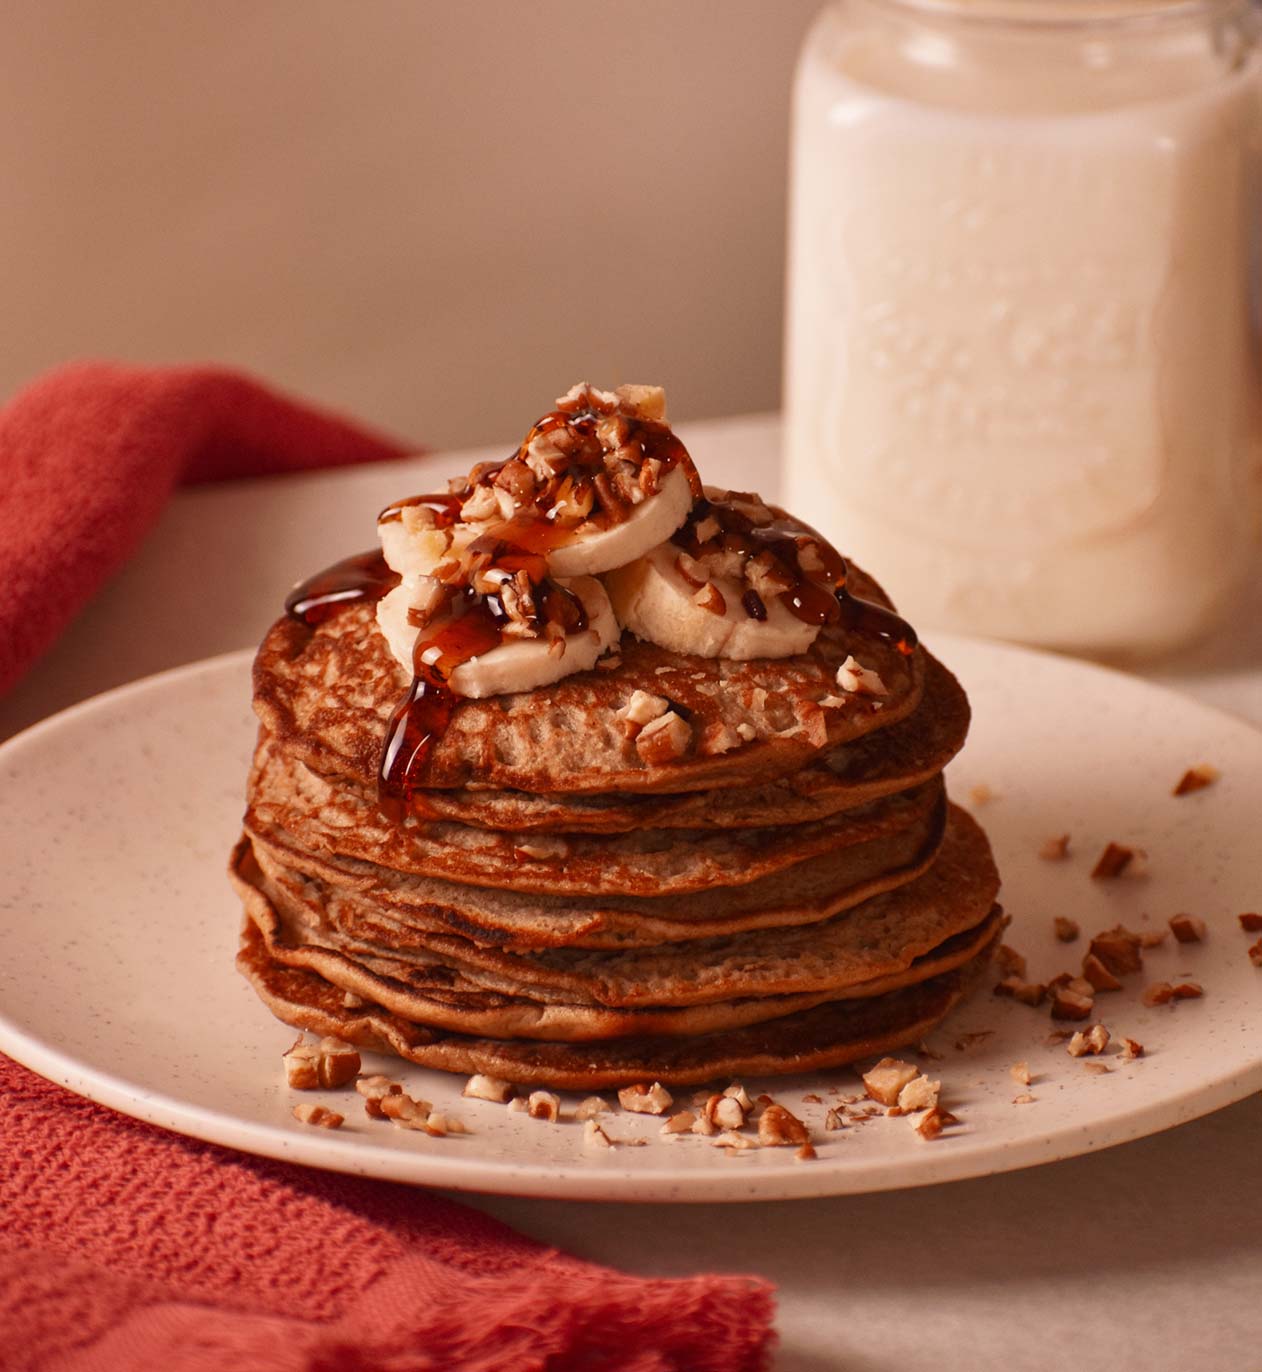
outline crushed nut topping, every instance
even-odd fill
[[[797,1162],[803,1162],[817,1159],[818,1154],[813,1144],[808,1140],[801,1145],[796,1151],[793,1158]]]
[[[536,1090],[530,1094],[527,1100],[527,1112],[530,1118],[556,1122],[560,1114],[560,1099],[557,1094],[542,1090]]]
[[[1105,965],[1095,953],[1089,953],[1083,957],[1082,966],[1083,979],[1089,983],[1095,992],[1116,991],[1122,989],[1122,983]]]
[[[1179,797],[1204,789],[1214,784],[1220,777],[1219,770],[1208,764],[1201,764],[1187,770],[1173,788],[1172,796]]]
[[[1012,1103],[1016,1105],[1022,1105],[1036,1103],[1036,1097],[1028,1093],[1022,1093],[1012,1098]]]
[[[897,1105],[900,1092],[911,1080],[920,1075],[918,1067],[903,1061],[887,1057],[882,1059],[862,1077],[867,1095],[885,1106]]]
[[[936,1106],[942,1083],[933,1081],[922,1075],[912,1079],[899,1091],[896,1108],[903,1113],[913,1113]]]
[[[1250,960],[1255,967],[1262,967],[1262,938],[1250,946],[1247,951]]]
[[[673,1098],[668,1090],[658,1082],[654,1082],[650,1085],[636,1084],[621,1089],[618,1093],[619,1104],[629,1112],[663,1115],[673,1103]]]
[[[440,1112],[431,1111],[424,1121],[423,1128],[426,1133],[435,1137],[444,1137],[448,1135],[468,1134],[468,1130],[458,1119]]]
[[[331,1129],[340,1128],[344,1122],[344,1116],[312,1102],[304,1102],[294,1106],[292,1112],[295,1119],[302,1123],[313,1126]]]
[[[1088,1030],[1074,1032],[1066,1046],[1066,1050],[1070,1056],[1077,1057],[1102,1054],[1110,1043],[1110,1033],[1102,1023],[1095,1023]]]
[[[1097,958],[1114,976],[1123,976],[1142,970],[1141,940],[1137,935],[1119,925],[1095,935],[1089,944],[1089,953]]]
[[[383,1075],[371,1075],[358,1078],[355,1084],[356,1091],[365,1098],[365,1113],[372,1118],[387,1118],[381,1104],[387,1096],[402,1094],[402,1085]]]
[[[360,1070],[361,1060],[358,1052],[353,1046],[333,1037],[324,1037],[317,1043],[309,1043],[301,1035],[283,1055],[287,1084],[294,1089],[331,1089],[343,1086],[352,1080]]]
[[[939,1107],[934,1107],[924,1114],[916,1126],[916,1131],[923,1139],[930,1140],[937,1139],[942,1133],[944,1129],[959,1123],[959,1119],[949,1112]]]
[[[1104,849],[1091,873],[1092,880],[1113,879],[1121,876],[1132,864],[1139,854],[1138,850],[1110,841]]]
[[[602,1114],[611,1113],[612,1108],[605,1100],[598,1096],[589,1096],[579,1103],[574,1112],[574,1118],[578,1121],[586,1121],[597,1117]]]
[[[736,1099],[743,1111],[747,1114],[753,1109],[753,1103],[742,1084],[733,1082],[722,1092],[724,1096]],[[769,1097],[765,1103],[771,1103]]]
[[[732,1153],[748,1150],[757,1149],[762,1146],[760,1142],[749,1135],[729,1131],[721,1133],[711,1140],[712,1146],[720,1148]]]
[[[1064,985],[1056,987],[1052,994],[1051,1016],[1055,1019],[1070,1020],[1082,1020],[1088,1018],[1094,1009],[1094,1001],[1093,997]]]
[[[515,1093],[517,1088],[513,1083],[483,1074],[475,1074],[470,1077],[462,1091],[462,1096],[490,1101],[497,1103],[506,1103]]]
[[[1157,982],[1146,987],[1141,996],[1142,1002],[1147,1006],[1157,1006],[1184,999],[1200,998],[1203,994],[1203,989],[1200,984],[1192,981],[1185,981],[1180,983]]]
[[[1032,1077],[1027,1062],[1022,1061],[1015,1064],[1009,1069],[1010,1075],[1019,1084],[1029,1086],[1032,1082]]]
[[[835,1107],[828,1110],[825,1115],[824,1128],[828,1131],[836,1131],[846,1128],[848,1123],[845,1117],[844,1110],[840,1107]]]
[[[782,1105],[772,1103],[764,1109],[759,1119],[758,1135],[761,1143],[766,1146],[799,1146],[810,1142],[809,1130],[803,1122]]]
[[[714,1094],[707,1098],[700,1117],[715,1129],[732,1131],[741,1129],[745,1123],[746,1111],[735,1096]]]
[[[1046,839],[1039,849],[1039,857],[1048,861],[1060,861],[1066,859],[1069,855],[1070,834],[1066,833]]]
[[[659,1132],[664,1135],[677,1135],[686,1133],[691,1131],[696,1121],[696,1114],[690,1110],[680,1110],[665,1121]]]
[[[405,1092],[387,1094],[379,1099],[380,1114],[400,1128],[423,1130],[433,1107],[429,1102],[408,1096]]]
[[[983,782],[971,787],[968,792],[969,801],[974,807],[979,808],[991,803],[995,798],[995,793],[991,787]]]
[[[1252,912],[1245,912],[1237,916],[1241,928],[1246,932],[1257,932],[1262,931],[1262,913]]]
[[[1077,922],[1067,917],[1057,915],[1054,919],[1054,933],[1058,941],[1066,943],[1074,942],[1079,937],[1080,928]]]
[[[836,684],[844,691],[851,694],[880,697],[888,695],[889,691],[878,673],[874,670],[863,667],[852,655],[848,655],[836,672]]]
[[[1134,1060],[1144,1055],[1144,1048],[1142,1044],[1132,1038],[1122,1037],[1119,1041],[1121,1045],[1121,1057],[1125,1060]]]
[[[692,740],[692,726],[673,710],[658,717],[642,728],[635,740],[636,751],[647,766],[661,766],[676,761],[687,753]]]
[[[636,688],[632,694],[627,704],[620,713],[620,717],[631,730],[630,736],[634,737],[644,726],[666,714],[670,708],[670,702],[664,698]]]
[[[1182,913],[1171,917],[1168,922],[1175,939],[1181,944],[1202,942],[1206,938],[1207,929],[1206,922],[1200,918],[1186,913]]]

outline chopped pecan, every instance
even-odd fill
[[[1141,942],[1138,936],[1120,925],[1095,935],[1089,946],[1089,953],[1097,957],[1109,971],[1118,977],[1142,970]]]
[[[484,1074],[474,1074],[468,1079],[461,1094],[466,1097],[491,1101],[497,1103],[506,1103],[517,1091],[513,1083]]]
[[[353,1046],[333,1037],[324,1037],[317,1043],[308,1043],[301,1035],[283,1055],[288,1086],[295,1089],[331,1089],[343,1086],[352,1080],[360,1070],[361,1060],[358,1052]]]
[[[1095,1023],[1088,1030],[1074,1032],[1067,1045],[1067,1051],[1071,1057],[1079,1057],[1103,1053],[1110,1040],[1109,1032],[1103,1024]]]
[[[647,766],[662,766],[678,760],[687,753],[692,737],[692,726],[672,709],[652,721],[641,730],[635,741],[636,750]]]
[[[1208,764],[1200,764],[1187,770],[1173,788],[1172,795],[1179,797],[1209,787],[1219,779],[1220,773],[1216,768]]]
[[[809,1131],[804,1123],[783,1106],[773,1103],[764,1109],[759,1119],[759,1140],[766,1146],[799,1146],[810,1141]]]
[[[1057,915],[1054,919],[1054,933],[1058,941],[1066,943],[1074,942],[1079,937],[1080,928],[1077,922],[1067,917]]]
[[[1087,981],[1096,992],[1121,990],[1122,984],[1105,965],[1095,953],[1089,953],[1083,957],[1082,966],[1083,979]]]
[[[958,1118],[940,1107],[934,1107],[924,1114],[915,1128],[922,1138],[929,1140],[937,1139],[942,1133],[944,1129],[959,1123]]]
[[[882,1104],[889,1106],[897,1104],[900,1093],[907,1084],[920,1074],[918,1067],[903,1061],[887,1057],[882,1059],[872,1068],[862,1076],[867,1095]]]
[[[673,1103],[673,1097],[661,1083],[655,1081],[651,1085],[637,1084],[626,1087],[619,1091],[618,1096],[621,1106],[630,1112],[663,1115]]]
[[[331,1129],[340,1128],[344,1122],[344,1116],[312,1102],[304,1102],[293,1106],[293,1116],[300,1122],[313,1126]]]
[[[598,1096],[588,1096],[574,1110],[574,1120],[581,1121],[593,1119],[602,1114],[611,1112],[611,1108],[605,1100]]]
[[[1070,835],[1068,833],[1046,838],[1039,850],[1040,858],[1050,861],[1058,861],[1066,859],[1069,854]]]
[[[559,1096],[551,1092],[538,1090],[531,1093],[527,1099],[527,1112],[530,1118],[537,1119],[543,1119],[549,1122],[557,1122],[560,1112],[560,1101]]]
[[[1200,918],[1184,912],[1171,917],[1168,922],[1175,939],[1182,944],[1202,942],[1206,936],[1207,930],[1206,922]]]
[[[1110,841],[1104,849],[1091,873],[1092,880],[1111,879],[1119,877],[1133,862],[1137,854],[1137,850]]]

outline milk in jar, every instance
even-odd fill
[[[920,623],[1112,657],[1160,652],[1188,642],[1208,628],[1250,567],[1258,526],[1260,389],[1254,285],[1258,207],[1255,181],[1259,72],[1247,4],[1217,0],[844,0],[821,14],[801,56],[795,98],[786,369],[786,506],[806,512],[850,557],[877,570],[899,607]]]

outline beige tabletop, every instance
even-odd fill
[[[819,1200],[720,1206],[603,1204],[464,1196],[534,1237],[631,1272],[664,1276],[714,1270],[757,1272],[779,1285],[780,1372],[922,1372],[1046,1369],[1241,1372],[1262,1368],[1262,1203],[1257,1182],[1262,1098],[1256,1097],[1152,1138],[1039,1168],[909,1191]],[[290,582],[373,539],[372,516],[393,497],[499,450],[436,456],[403,464],[190,490],[177,495],[128,567],[83,612],[55,648],[0,706],[0,739],[82,698],[162,669],[250,645],[261,636]],[[1141,674],[1262,726],[1262,573],[1230,625],[1205,643]],[[771,493],[778,484],[779,425],[770,415],[687,426],[683,435],[711,481]],[[1262,839],[1257,880],[1262,904]]]

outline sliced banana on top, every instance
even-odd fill
[[[823,625],[839,615],[835,592],[845,564],[815,532],[770,510],[759,497],[708,489],[677,536],[630,564],[610,572],[605,579],[614,610],[622,624],[638,636],[678,653],[740,660],[787,657],[808,651]]]
[[[570,540],[546,553],[549,571],[561,576],[603,573],[634,560],[669,538],[684,522],[694,502],[688,476],[680,467],[668,470],[654,494],[635,506],[623,521],[603,528],[598,525],[582,525],[570,535]]]
[[[379,518],[379,534],[387,564],[405,578],[434,575],[449,583],[460,569],[471,576],[478,564],[525,556],[537,562],[531,574],[537,581],[545,573],[562,577],[599,574],[642,556],[681,528],[701,488],[690,457],[665,421],[665,399],[660,387],[626,386],[608,393],[580,384],[558,400],[556,409],[537,422],[515,453],[506,462],[480,464],[453,495],[416,498],[389,509]]]
[[[467,590],[455,594],[433,577],[407,578],[377,604],[377,623],[395,658],[411,673],[419,663],[415,653],[420,642],[419,666],[432,668],[455,694],[472,699],[531,690],[593,667],[601,655],[619,640],[620,630],[603,585],[590,576],[532,586],[522,602],[516,582],[506,582],[498,595],[483,595]],[[414,619],[426,621],[418,630]]]

